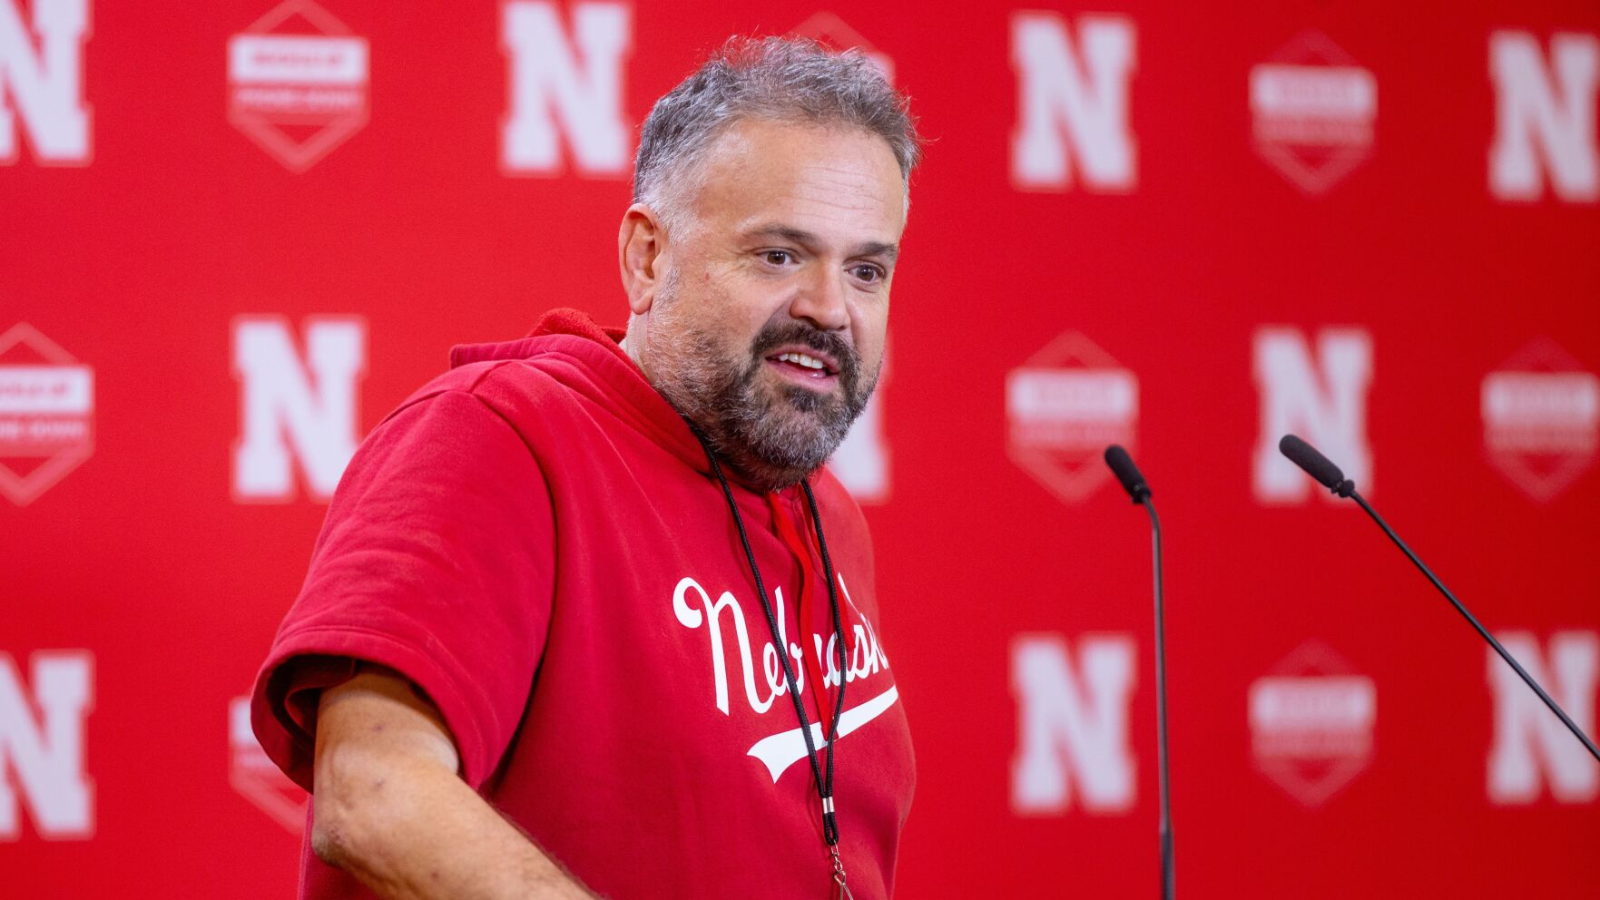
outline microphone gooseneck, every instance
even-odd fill
[[[1355,489],[1353,482],[1344,479],[1338,467],[1304,441],[1292,435],[1286,435],[1280,442],[1280,451],[1318,481],[1340,496],[1353,498],[1393,542],[1444,596],[1490,646],[1522,679],[1595,757],[1600,761],[1600,749],[1565,712],[1559,705],[1414,553]]]
[[[1160,861],[1161,893],[1163,900],[1173,900],[1175,894],[1174,845],[1170,811],[1165,664],[1162,534],[1158,516],[1150,498],[1152,492],[1128,452],[1121,445],[1112,445],[1105,450],[1105,460],[1135,504],[1144,506],[1151,520],[1153,552],[1155,658],[1157,690],[1158,775],[1159,816],[1158,831]]]

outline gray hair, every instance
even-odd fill
[[[858,50],[836,53],[809,39],[770,37],[762,39],[733,37],[682,83],[658,100],[644,122],[635,161],[634,201],[648,204],[670,224],[679,211],[668,196],[725,128],[744,118],[852,126],[881,137],[892,150],[906,184],[921,155],[922,142],[908,109],[908,98],[893,87],[877,66]]]

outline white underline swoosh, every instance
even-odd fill
[[[763,738],[751,747],[747,755],[757,758],[766,765],[775,783],[788,767],[808,754],[802,728],[797,728]],[[838,737],[846,736],[880,715],[897,701],[897,688],[892,685],[887,690],[868,701],[844,711],[841,716],[838,732]],[[818,750],[827,745],[820,722],[809,725],[813,740]]]

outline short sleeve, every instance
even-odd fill
[[[373,431],[352,459],[331,503],[302,591],[284,620],[256,682],[252,700],[252,726],[269,757],[302,787],[311,790],[317,692],[351,677],[357,660],[383,665],[407,677],[438,707],[457,744],[466,780],[476,789],[495,770],[518,728],[542,652],[552,604],[554,540],[550,496],[535,458],[513,427],[472,393],[446,390],[403,407]]]

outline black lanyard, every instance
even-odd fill
[[[809,505],[827,583],[833,623],[838,639],[839,681],[831,734],[824,728],[826,742],[826,778],[810,730],[810,724],[796,682],[790,655],[765,588],[749,539],[729,483],[708,441],[696,429],[692,429],[704,448],[733,516],[756,586],[774,643],[778,649],[787,685],[803,735],[811,767],[822,804],[824,840],[834,859],[836,881],[842,889],[844,876],[838,853],[839,836],[834,803],[834,749],[841,719],[847,673],[845,641],[837,589],[814,495],[807,480],[800,481]],[[821,710],[825,685],[818,685],[816,690]]]

